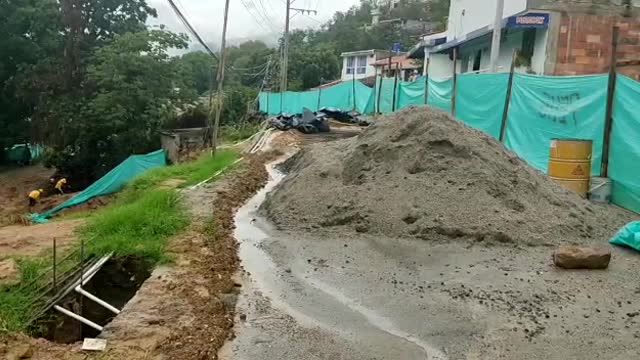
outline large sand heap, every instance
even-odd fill
[[[565,243],[605,242],[620,227],[633,218],[630,213],[612,206],[596,206],[562,188],[542,173],[532,168],[494,139],[455,120],[440,110],[413,107],[384,117],[356,138],[312,146],[301,151],[285,164],[290,174],[268,198],[262,207],[268,217],[280,228],[295,230],[317,229],[378,234],[393,237],[413,237],[429,240],[463,239],[490,244],[501,243],[532,246]]]

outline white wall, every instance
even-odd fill
[[[448,28],[447,32],[450,39],[459,37],[486,26],[493,25],[497,0],[451,0],[451,4],[449,13]],[[506,18],[526,10],[527,8],[527,0],[505,0],[505,5],[503,18]]]
[[[430,54],[429,72],[429,76],[438,79],[447,78],[452,76],[453,68],[453,62],[449,58],[449,54]]]
[[[356,70],[355,79],[361,79],[375,76],[375,68],[373,65],[376,61],[376,56],[372,54],[367,56],[367,65],[365,74],[358,74]],[[343,59],[341,78],[342,81],[353,80],[353,74],[347,74],[347,61],[348,57],[346,55]],[[352,56],[356,58],[359,56]],[[358,61],[355,58],[354,61]]]
[[[547,46],[547,41],[549,32],[548,29],[537,29],[534,49],[534,53],[531,60],[531,70],[537,74],[540,75],[544,74],[545,70],[545,66]]]

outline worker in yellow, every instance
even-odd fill
[[[31,191],[28,195],[29,207],[30,210],[33,206],[35,206],[38,201],[42,195],[44,191],[43,189],[39,189]]]
[[[67,179],[65,178],[60,178],[56,183],[54,187],[59,196],[64,194],[64,187],[65,187],[67,183]]]

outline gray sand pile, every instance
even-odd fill
[[[566,243],[604,242],[621,226],[633,218],[630,213],[612,206],[596,206],[567,191],[527,164],[492,138],[457,121],[444,112],[428,108],[409,108],[383,118],[356,138],[312,146],[301,151],[285,164],[290,174],[266,200],[262,209],[278,227],[289,230],[352,231],[398,237],[414,237],[432,241],[458,239],[490,244],[501,243],[533,246]]]

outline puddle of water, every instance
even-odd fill
[[[267,222],[254,214],[265,199],[267,194],[271,191],[285,178],[285,174],[276,170],[275,166],[287,158],[267,166],[270,179],[264,188],[257,193],[249,202],[239,209],[235,217],[236,229],[234,234],[239,243],[239,256],[246,271],[251,274],[252,284],[255,288],[271,299],[272,304],[284,311],[301,323],[307,326],[319,326],[325,328],[330,328],[334,331],[348,333],[348,331],[323,324],[321,320],[307,315],[303,311],[299,311],[280,296],[286,293],[287,287],[283,280],[278,277],[279,268],[264,249],[262,248],[263,242],[269,238],[270,226]],[[373,327],[383,332],[398,338],[422,349],[427,359],[436,360],[445,360],[446,356],[436,349],[423,341],[408,333],[399,329],[390,318],[384,317],[349,297],[338,289],[316,279],[307,278],[303,279],[298,278],[306,285],[326,295],[337,303],[350,311],[361,316]]]

